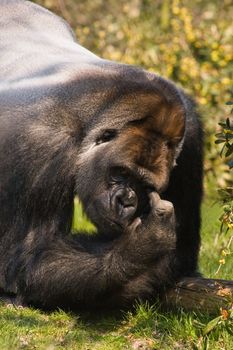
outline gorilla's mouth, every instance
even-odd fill
[[[124,168],[113,168],[110,179],[111,186],[110,191],[110,204],[111,208],[115,214],[115,220],[121,223],[125,226],[131,224],[137,218],[143,219],[149,214],[150,210],[150,205],[149,194],[154,190],[145,183],[139,180],[135,175]]]

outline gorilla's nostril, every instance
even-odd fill
[[[124,189],[120,189],[115,193],[114,200],[115,204],[115,208],[119,216],[125,218],[132,217],[137,209],[138,201],[136,193],[131,189],[129,188],[122,188]]]
[[[126,188],[126,189],[119,190],[116,194],[116,200],[118,200],[123,207],[134,206],[138,205],[137,204],[137,197],[134,191],[130,189]]]
[[[137,197],[134,191],[132,190],[127,189],[124,194],[122,198],[123,205],[127,207],[128,206],[136,206],[137,204]]]

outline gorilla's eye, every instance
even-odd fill
[[[113,167],[110,171],[110,182],[117,183],[126,183],[128,180],[130,176],[129,172],[125,169],[120,167]]]
[[[96,144],[99,145],[99,144],[111,141],[112,139],[116,137],[117,133],[117,131],[113,129],[107,129],[109,130],[105,130],[96,140]]]

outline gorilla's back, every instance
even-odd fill
[[[0,64],[1,68],[0,73],[0,90],[16,87],[19,88],[19,83],[23,86],[27,85],[27,81],[32,86],[37,83],[36,79],[39,78],[40,80],[47,79],[53,75],[54,79],[60,70],[67,72],[67,66],[77,65],[79,61],[82,61],[82,56],[85,56],[85,62],[94,58],[100,60],[99,58],[78,44],[71,29],[65,21],[43,8],[37,5],[27,1],[17,0],[0,0],[1,15],[0,18]]]

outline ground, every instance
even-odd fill
[[[215,327],[207,336],[203,336],[203,329],[214,316],[204,314],[188,313],[181,310],[176,312],[162,312],[158,310],[158,305],[151,306],[145,305],[135,305],[135,312],[120,313],[116,315],[77,315],[67,313],[60,311],[48,314],[40,311],[27,308],[23,309],[1,304],[0,309],[0,350],[29,349],[44,349],[51,350],[56,349],[99,350],[116,350],[121,349],[146,350],[152,349],[165,350],[182,349],[187,350],[191,349],[196,350],[228,350],[233,349],[233,337],[226,329],[224,325]],[[221,257],[221,251],[227,241],[226,235],[219,235],[219,223],[218,219],[221,211],[218,205],[214,204],[214,200],[209,198],[204,201],[202,212],[202,244],[200,256],[200,269],[204,276],[216,278],[232,279],[232,256],[226,256],[226,263],[222,266],[217,275],[215,274],[218,268]],[[82,221],[79,225],[87,225],[90,230],[90,225]]]

